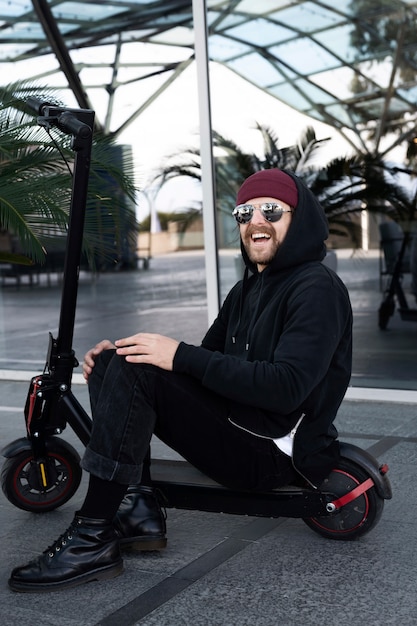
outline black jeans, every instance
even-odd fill
[[[100,354],[89,380],[89,387],[93,421],[91,439],[82,461],[82,468],[103,480],[113,480],[122,484],[135,484],[140,482],[143,462],[147,454],[153,433],[202,472],[220,484],[238,489],[258,490],[269,489],[290,483],[296,475],[290,458],[281,452],[271,440],[257,437],[238,429],[229,422],[227,400],[202,386],[200,382],[188,376],[166,371],[153,366],[128,363],[113,350],[107,350]]]

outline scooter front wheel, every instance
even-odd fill
[[[393,297],[387,296],[385,300],[381,304],[378,311],[378,324],[380,329],[384,331],[387,327],[390,317],[394,314],[395,308],[395,303]]]
[[[351,540],[363,535],[371,530],[377,523],[381,517],[384,505],[384,500],[377,492],[374,486],[363,493],[334,512],[324,516],[308,518],[302,520],[313,530],[326,538],[341,540]],[[337,467],[330,474],[321,487],[322,491],[327,491],[341,497],[350,492],[369,478],[368,474],[356,464],[342,457]]]
[[[7,499],[14,505],[19,508],[27,511],[39,513],[54,510],[69,500],[78,489],[82,475],[82,470],[79,463],[80,458],[75,449],[66,442],[55,438],[47,440],[47,455],[42,467],[35,460],[31,449],[23,450],[6,459],[1,472],[1,481],[2,489]]]

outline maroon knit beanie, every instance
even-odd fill
[[[294,180],[287,174],[279,169],[273,168],[274,169],[261,170],[250,176],[244,181],[239,190],[237,196],[236,205],[243,204],[251,199],[259,197],[268,197],[275,198],[284,202],[294,208],[298,202],[298,191]]]

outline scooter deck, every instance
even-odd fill
[[[173,508],[253,516],[276,518],[283,516],[297,518],[327,515],[325,504],[334,498],[333,494],[312,489],[291,485],[265,492],[242,491],[226,488],[207,477],[185,461],[173,460],[152,460],[152,468],[153,486],[163,494],[163,504],[169,508]]]

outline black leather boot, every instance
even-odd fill
[[[72,587],[95,580],[102,580],[115,577],[123,571],[123,563],[120,553],[119,541],[112,524],[105,520],[85,518],[80,516],[76,513],[73,522],[65,533],[49,548],[40,556],[26,565],[14,569],[8,582],[12,590],[22,592],[33,592],[42,593]]]
[[[144,551],[145,550],[159,550],[165,548],[167,543],[166,534],[166,527],[165,516],[162,510],[155,492],[151,487],[138,485],[129,487],[127,493],[120,506],[116,516],[113,521],[114,527],[119,537],[121,548],[126,548]]]

